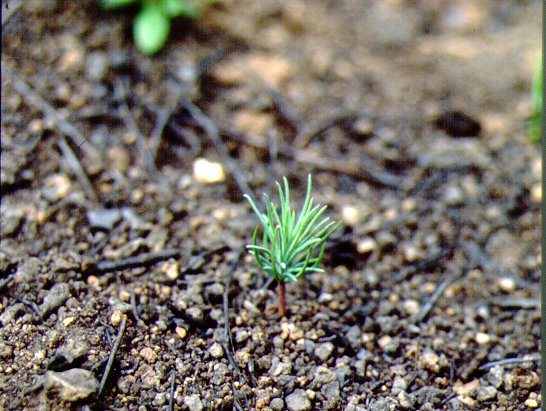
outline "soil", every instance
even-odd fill
[[[526,121],[531,112],[530,84],[541,40],[541,1],[463,0],[218,1],[198,21],[176,20],[166,48],[153,58],[139,54],[131,40],[131,21],[136,9],[105,12],[93,1],[28,0],[2,2],[2,117],[0,293],[0,409],[132,410],[175,409],[352,410],[527,410],[540,408],[539,378],[540,174],[540,150],[526,137]],[[301,203],[308,174],[312,174],[315,201],[328,206],[327,215],[343,224],[328,242],[322,272],[286,286],[287,316],[278,318],[276,288],[244,249],[258,220],[241,194],[266,192],[277,202],[274,182],[288,176],[295,208]]]

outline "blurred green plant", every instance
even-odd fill
[[[318,222],[320,217],[324,212],[327,206],[313,205],[311,194],[312,184],[311,175],[309,175],[306,195],[303,206],[297,219],[296,212],[290,208],[290,193],[287,179],[283,176],[284,188],[277,182],[280,204],[280,216],[276,207],[265,193],[266,212],[262,213],[249,195],[244,195],[258,217],[263,229],[261,245],[258,244],[258,236],[259,226],[253,231],[253,244],[246,246],[265,272],[279,282],[279,313],[281,317],[285,317],[285,284],[297,280],[310,273],[324,271],[318,267],[323,258],[327,238],[339,227],[339,223],[332,221],[327,217]]]
[[[150,55],[155,54],[163,48],[167,40],[170,30],[172,18],[183,16],[185,17],[196,18],[200,17],[203,9],[206,5],[214,2],[214,0],[100,0],[100,4],[104,9],[109,10],[139,3],[141,4],[141,9],[135,17],[133,24],[133,36],[136,46],[143,54]]]
[[[532,112],[529,119],[527,132],[531,140],[535,142],[539,142],[541,138],[542,120],[542,115],[543,99],[542,95],[543,75],[543,71],[542,52],[539,55],[539,60],[533,77],[531,94],[532,108]]]

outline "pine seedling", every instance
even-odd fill
[[[280,204],[280,215],[275,204],[271,202],[268,196],[264,193],[266,209],[264,214],[260,211],[250,196],[244,194],[257,216],[262,227],[261,243],[259,245],[259,226],[254,230],[252,244],[246,246],[250,253],[254,255],[261,268],[279,283],[279,313],[282,319],[286,313],[285,290],[285,284],[299,279],[310,273],[323,271],[319,266],[323,258],[325,249],[325,243],[329,236],[339,227],[339,223],[332,221],[327,217],[319,221],[327,207],[313,204],[314,200],[311,196],[312,182],[309,174],[306,195],[303,206],[298,216],[290,207],[290,193],[287,178],[283,177],[284,188],[277,182]]]

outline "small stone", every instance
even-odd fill
[[[333,300],[333,296],[331,293],[323,292],[319,295],[319,296],[317,300],[318,303],[322,304],[331,302]]]
[[[92,228],[106,230],[111,230],[116,223],[120,221],[122,217],[122,212],[118,209],[95,209],[87,211],[87,216],[89,223]]]
[[[514,279],[507,277],[501,277],[503,278],[499,278],[497,282],[500,289],[503,291],[508,293],[514,291],[516,288],[516,284],[514,280]]]
[[[162,265],[161,270],[166,276],[170,281],[174,281],[178,279],[179,275],[179,264],[177,261],[167,262]]]
[[[0,227],[1,227],[0,231],[3,238],[11,236],[16,235],[22,225],[24,221],[24,214],[15,210],[10,210],[4,214],[1,220]]]
[[[334,381],[324,385],[321,389],[321,394],[327,399],[323,404],[323,409],[336,409],[341,400],[340,391],[339,381]]]
[[[110,317],[110,323],[112,326],[117,327],[121,322],[123,318],[123,312],[120,310],[115,310]]]
[[[472,395],[474,393],[480,388],[480,380],[476,379],[472,381],[465,384],[464,384],[459,381],[456,382],[453,386],[453,391],[459,395],[462,396]]]
[[[412,407],[412,402],[409,395],[406,391],[401,391],[397,396],[397,397],[399,404],[402,409],[411,409]]]
[[[226,177],[222,164],[218,162],[213,162],[208,160],[204,158],[199,158],[194,161],[193,166],[193,174],[195,179],[199,182],[205,184],[211,184],[224,182]]]
[[[186,314],[193,320],[198,322],[202,322],[204,319],[204,314],[202,309],[198,307],[193,306],[186,309]]]
[[[283,411],[285,407],[284,399],[276,397],[278,398],[273,398],[270,402],[269,407],[274,411]]]
[[[357,243],[357,252],[361,254],[368,254],[374,252],[377,248],[377,243],[374,239],[370,237],[366,237],[361,240]]]
[[[154,364],[156,362],[157,358],[157,353],[150,347],[144,347],[144,348],[140,350],[140,355],[146,362],[150,364]]]
[[[325,342],[327,343],[318,344],[314,350],[314,354],[320,359],[323,361],[325,361],[329,358],[333,351],[335,347],[334,346],[331,342]]]
[[[187,335],[187,330],[184,328],[180,326],[177,326],[175,329],[175,331],[178,336],[181,340],[185,339],[185,338]]]
[[[524,403],[524,405],[528,407],[533,409],[538,408],[538,403],[536,399],[534,399],[528,398]]]
[[[461,403],[470,409],[474,409],[475,405],[475,400],[471,397],[468,395],[459,395],[455,398]]]
[[[488,343],[491,341],[491,337],[486,333],[478,332],[475,337],[476,342],[480,345],[483,345]]]
[[[492,386],[498,389],[502,385],[503,381],[503,369],[502,367],[497,365],[497,366],[492,367],[488,372],[485,378]]]
[[[199,397],[199,396],[194,394],[194,395],[185,396],[183,400],[184,403],[186,407],[188,407],[189,411],[202,411],[203,409],[203,405]]]
[[[463,190],[457,186],[448,186],[445,191],[443,196],[446,203],[450,206],[457,206],[465,204],[465,194]]]
[[[353,124],[353,130],[357,135],[362,136],[370,136],[373,132],[374,129],[372,121],[368,118],[362,117],[363,118],[358,118]]]
[[[487,401],[491,400],[495,398],[497,394],[497,390],[495,387],[491,386],[483,386],[478,389],[478,391],[476,397],[477,401]]]
[[[57,393],[62,400],[70,402],[80,401],[87,398],[91,395],[96,392],[99,387],[99,383],[92,372],[87,370],[76,368],[74,368],[69,370],[61,372],[48,371],[45,376],[44,387],[46,392],[51,393]]]
[[[209,348],[209,352],[212,357],[218,359],[224,356],[224,351],[222,345],[217,342],[216,342],[212,344],[213,345]]]
[[[419,363],[422,368],[429,370],[436,373],[439,371],[439,355],[434,352],[433,351],[427,350],[419,357]]]
[[[49,201],[53,203],[61,199],[65,198],[69,191],[71,187],[71,181],[66,175],[62,174],[54,174],[47,177],[44,182],[44,187],[42,191],[43,196]]]
[[[409,263],[414,263],[420,259],[421,259],[422,255],[421,251],[416,247],[412,245],[407,245],[405,246],[404,246],[402,251],[403,251],[404,260]]]
[[[408,385],[407,382],[402,376],[396,375],[393,382],[391,391],[392,395],[397,395],[401,392],[406,390]]]
[[[60,283],[53,286],[48,292],[39,308],[40,308],[43,317],[45,317],[49,314],[54,311],[66,302],[70,296],[69,287],[68,283]]]
[[[421,307],[419,302],[415,300],[411,299],[408,299],[403,302],[402,306],[405,312],[409,315],[417,315],[420,311]]]
[[[389,335],[385,335],[378,340],[378,343],[379,347],[383,349],[387,346],[392,343],[393,339]]]
[[[296,389],[293,393],[287,396],[285,400],[288,411],[304,411],[311,410],[311,403],[307,395],[306,391],[300,389]]]
[[[362,215],[359,208],[351,205],[344,205],[341,210],[341,218],[344,224],[351,226],[355,226],[359,224],[362,219]]]

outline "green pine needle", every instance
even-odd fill
[[[290,207],[290,193],[287,179],[283,176],[284,188],[277,182],[280,202],[280,215],[275,206],[265,193],[266,210],[264,214],[260,211],[250,196],[245,194],[245,197],[258,217],[262,227],[261,245],[258,244],[259,226],[254,231],[252,245],[247,245],[250,254],[254,255],[258,263],[266,273],[281,283],[287,283],[298,279],[312,272],[323,272],[318,266],[323,259],[326,239],[339,227],[339,223],[332,221],[327,217],[318,222],[320,217],[324,212],[327,206],[313,205],[311,175],[309,175],[306,198],[298,217]]]

